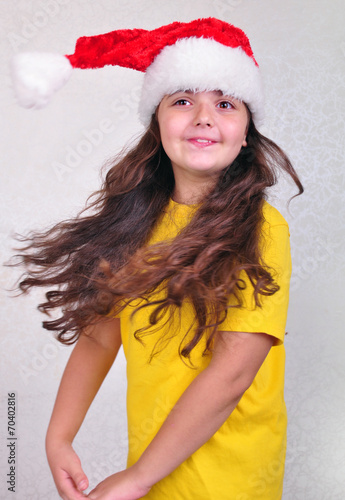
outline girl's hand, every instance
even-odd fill
[[[150,488],[141,483],[136,475],[134,468],[128,468],[128,469],[121,471],[110,476],[100,483],[98,485],[95,489],[91,491],[87,498],[94,500],[136,500],[144,497],[149,492]]]
[[[79,458],[73,449],[71,443],[59,443],[55,444],[51,443],[47,446],[47,457],[56,486],[60,497],[64,500],[85,500],[86,496],[82,492],[87,489],[89,483],[87,477],[83,471],[81,465]]]

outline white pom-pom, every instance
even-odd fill
[[[60,54],[44,53],[22,53],[15,55],[11,62],[11,70],[14,89],[19,103],[22,107],[39,109],[44,107],[51,99],[55,92],[59,90],[67,81],[70,77],[73,69],[68,59],[64,56]]]

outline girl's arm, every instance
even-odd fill
[[[81,467],[79,459],[72,447],[72,443],[96,394],[115,359],[121,344],[120,323],[119,319],[111,319],[89,328],[85,334],[81,335],[71,355],[64,372],[60,385],[46,437],[46,448],[48,461],[59,493],[62,498],[70,500],[85,498],[81,492],[88,487],[88,480]]]
[[[216,340],[212,359],[208,367],[196,377],[180,398],[166,419],[158,433],[137,462],[127,470],[109,477],[90,493],[89,498],[96,500],[110,500],[114,497],[118,500],[134,500],[140,498],[157,482],[170,473],[214,435],[236,407],[243,394],[251,384],[256,374],[267,355],[274,341],[273,337],[262,333],[218,332]]]

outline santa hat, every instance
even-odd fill
[[[77,40],[74,54],[65,56],[47,53],[24,53],[16,55],[12,62],[12,71],[15,89],[19,103],[25,107],[40,108],[45,106],[55,92],[64,85],[71,75],[73,68],[100,68],[110,64],[134,69],[145,73],[139,109],[140,120],[146,125],[150,122],[151,117],[164,95],[186,90],[199,91],[219,90],[245,102],[250,110],[256,123],[260,122],[263,116],[263,95],[259,68],[254,56],[248,39],[244,32],[235,26],[214,18],[207,18],[184,23],[176,22],[153,30],[135,29],[116,30],[106,34],[88,37],[82,37]]]

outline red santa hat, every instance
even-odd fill
[[[12,62],[12,71],[15,89],[19,103],[25,107],[40,108],[45,106],[55,92],[64,85],[71,75],[73,68],[100,68],[110,64],[134,69],[145,73],[139,109],[139,113],[142,123],[148,124],[157,106],[165,95],[182,90],[202,91],[219,90],[245,102],[251,111],[254,120],[257,124],[263,117],[263,94],[259,69],[251,48],[248,38],[242,30],[223,21],[213,18],[195,20],[187,23],[176,22],[153,30],[135,29],[116,30],[106,34],[88,37],[82,37],[77,40],[74,54],[65,56],[47,53],[24,53],[16,55]]]

